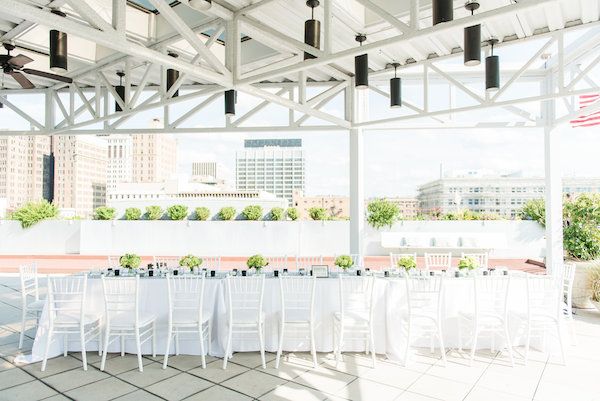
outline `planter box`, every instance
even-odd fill
[[[572,301],[574,307],[584,309],[589,309],[594,308],[594,304],[591,301],[591,290],[589,280],[589,269],[599,264],[600,261],[586,261],[588,262],[572,261],[576,264],[575,280],[574,278]]]

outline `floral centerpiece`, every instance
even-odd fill
[[[469,271],[473,270],[479,267],[477,260],[472,257],[468,256],[461,258],[458,263],[458,268],[462,271],[466,270]]]
[[[124,268],[131,269],[129,270],[138,268],[141,263],[141,257],[135,254],[125,254],[120,257],[119,262],[120,266]]]
[[[267,259],[263,256],[259,254],[257,254],[250,257],[249,257],[246,263],[249,269],[254,268],[256,272],[256,273],[260,273],[262,269],[263,268],[268,265],[268,263]]]
[[[415,261],[414,257],[409,256],[405,256],[398,259],[397,264],[398,267],[404,269],[407,273],[411,270],[416,268],[417,266],[416,259]]]
[[[335,260],[334,264],[338,267],[345,271],[346,270],[350,268],[354,265],[354,261],[352,259],[349,255],[339,255]]]
[[[203,261],[202,259],[198,257],[191,254],[188,254],[180,259],[179,262],[179,266],[183,267],[187,267],[192,271],[202,265]]]

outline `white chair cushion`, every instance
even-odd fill
[[[60,325],[79,325],[80,321],[80,314],[74,313],[61,313],[57,315],[55,320],[55,324]],[[87,325],[94,323],[101,319],[102,315],[100,314],[86,314],[84,317],[84,324]]]
[[[257,323],[257,317],[256,313],[247,314],[242,314],[238,312],[234,314],[233,320],[233,324],[238,324],[242,325],[255,324]],[[264,312],[260,312],[260,321],[264,323],[265,315],[264,317]]]
[[[190,325],[199,323],[199,316],[197,311],[191,310],[175,310],[173,313],[173,324],[177,325],[178,324],[183,324]],[[206,312],[203,316],[204,323],[206,322],[210,319],[208,318]]]
[[[39,310],[39,311],[43,310],[44,307],[46,303],[46,300],[37,300],[39,301],[34,301],[27,304],[27,309],[30,310]]]
[[[134,312],[119,312],[110,316],[110,325],[113,327],[118,326],[120,327],[125,326],[129,326],[133,327],[135,323],[135,316]],[[152,314],[140,312],[139,319],[139,323],[140,327],[145,326],[151,323],[155,320],[155,316]]]
[[[369,324],[369,315],[367,312],[345,311],[344,315],[343,324],[359,325]],[[334,313],[334,318],[339,321],[341,321],[342,317],[340,312]]]
[[[285,310],[285,323],[304,323],[308,324],[310,321],[310,312],[303,310]],[[281,319],[281,312],[278,312],[279,319]]]

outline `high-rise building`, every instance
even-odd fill
[[[530,200],[544,198],[545,188],[545,178],[523,177],[519,173],[506,175],[486,174],[480,171],[454,173],[447,176],[424,184],[418,188],[419,193],[418,197],[421,209],[425,212],[439,211],[443,213],[448,213],[466,209],[476,212],[497,214],[502,216],[511,217],[517,216],[524,204]],[[592,192],[600,192],[600,178],[563,178],[563,191],[567,194],[575,195]]]
[[[177,142],[173,135],[169,134],[133,134],[133,182],[163,182],[169,179],[177,171]],[[153,125],[161,124],[158,119],[153,119]]]
[[[49,175],[48,169],[49,165],[45,162],[50,153],[50,138],[42,136],[0,136],[0,198],[4,198],[7,210],[12,210],[29,201],[35,201],[45,198],[51,200],[45,190],[45,177]]]
[[[70,209],[78,216],[90,216],[95,208],[105,205],[106,199],[107,146],[106,139],[89,136],[55,136],[53,146],[55,171],[54,202],[59,208]]]
[[[133,181],[133,139],[131,135],[111,135],[106,137],[108,149],[107,155],[108,159],[107,168],[107,191],[115,190],[117,183],[127,183]]]
[[[236,188],[240,191],[251,191],[260,190],[272,193],[291,202],[294,190],[304,191],[305,185],[305,162],[301,139],[258,139],[256,140],[245,140],[245,150],[236,152]]]
[[[224,185],[224,180],[221,174],[222,167],[220,163],[208,161],[204,161],[200,162],[192,162],[192,173],[191,180],[192,182],[201,183],[212,185]]]

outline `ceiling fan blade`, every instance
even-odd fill
[[[28,63],[32,62],[34,60],[22,54],[18,55],[13,57],[8,60],[8,63],[12,65],[17,67],[21,67]]]
[[[14,71],[9,73],[24,89],[32,89],[35,87],[32,82],[19,72]]]
[[[20,71],[24,72],[24,73],[50,79],[66,83],[71,83],[73,82],[72,78],[62,76],[55,74],[37,70],[25,68]]]

